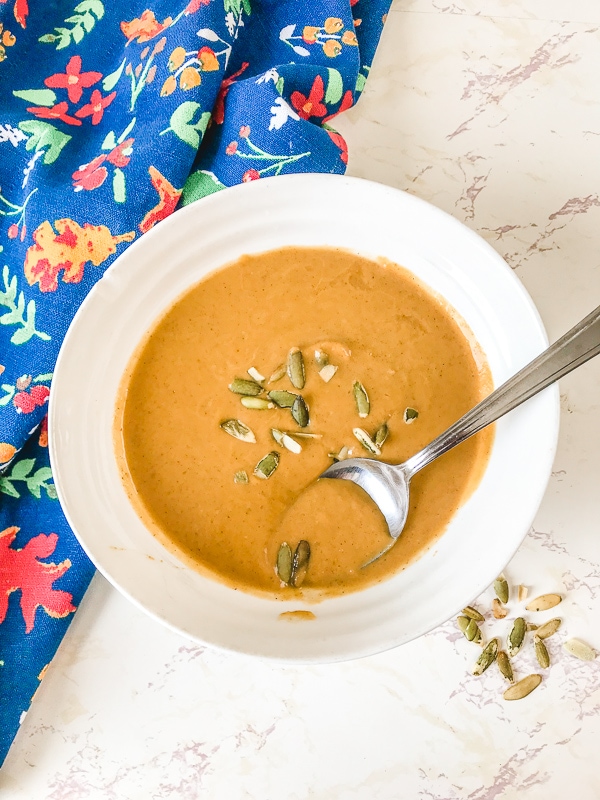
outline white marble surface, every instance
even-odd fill
[[[0,774],[0,795],[15,800],[48,800],[172,798],[395,800],[402,798],[430,800],[597,799],[600,795],[600,661],[581,663],[562,655],[560,641],[576,635],[600,649],[600,408],[600,358],[562,381],[562,429],[553,477],[531,532],[506,572],[510,580],[530,586],[532,594],[558,590],[567,596],[560,609],[565,628],[550,641],[554,664],[540,688],[526,700],[508,705],[499,695],[503,687],[495,668],[478,680],[467,674],[475,653],[450,624],[403,648],[362,661],[320,667],[284,668],[198,648],[152,622],[96,577],[47,675]],[[600,7],[595,0],[399,0],[394,4],[364,98],[338,125],[350,142],[350,173],[401,187],[444,208],[484,236],[508,261],[531,292],[553,339],[600,302]],[[524,653],[516,660],[523,675],[534,663]],[[505,633],[506,621],[493,630]]]

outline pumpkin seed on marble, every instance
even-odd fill
[[[491,665],[496,659],[498,651],[498,639],[494,638],[485,646],[472,671],[473,675],[480,675],[491,666]]]
[[[318,373],[324,382],[327,383],[333,378],[337,371],[338,367],[331,364],[327,364],[320,369]]]
[[[252,443],[256,443],[256,438],[251,429],[238,419],[228,419],[221,423],[220,426],[223,430],[231,436],[241,441]]]
[[[293,405],[295,400],[298,395],[285,390],[272,390],[267,393],[267,397],[275,403],[280,408],[291,408]]]
[[[290,582],[295,588],[299,588],[305,580],[308,568],[310,556],[310,544],[305,540],[301,540],[298,544],[294,553],[292,565],[292,570]]]
[[[377,447],[382,448],[387,439],[389,435],[389,427],[385,421],[377,430],[374,435],[373,440]]]
[[[541,639],[545,639],[553,635],[559,628],[561,624],[562,620],[559,618],[553,618],[545,623],[538,627],[536,625],[536,636]]]
[[[559,604],[562,600],[562,596],[555,593],[550,593],[538,597],[531,601],[526,607],[527,610],[536,612],[548,610]]]
[[[492,612],[495,619],[502,619],[506,617],[508,613],[508,609],[503,605],[497,597],[492,600]]]
[[[285,363],[277,367],[271,375],[268,382],[270,383],[274,383],[278,381],[286,375],[287,368]]]
[[[262,386],[254,380],[241,378],[235,378],[229,386],[230,391],[237,394],[245,396],[257,396],[261,394],[263,390]]]
[[[508,637],[508,656],[513,657],[519,652],[523,645],[526,629],[526,625],[525,621],[521,616],[514,621],[513,627]]]
[[[547,648],[545,644],[539,636],[535,635],[534,638],[534,647],[536,656],[538,663],[542,669],[547,669],[550,665],[550,659],[549,654]]]
[[[292,564],[293,560],[292,551],[289,545],[284,541],[280,546],[277,556],[276,567],[278,576],[285,584],[289,584],[292,576]]]
[[[504,699],[509,701],[521,699],[530,694],[542,681],[542,676],[538,674],[531,674],[522,679],[505,690],[503,695]]]
[[[309,413],[308,408],[302,396],[297,395],[292,406],[291,411],[292,416],[296,423],[301,427],[306,427],[309,423]]]
[[[251,378],[258,383],[262,383],[265,381],[265,377],[254,367],[250,367],[247,371]]]
[[[462,614],[470,619],[474,619],[478,622],[484,621],[484,617],[481,613],[471,606],[467,606],[462,610]]]
[[[493,587],[496,594],[499,600],[504,604],[508,603],[509,595],[509,588],[508,583],[505,577],[501,574],[494,582]]]
[[[353,428],[353,434],[355,437],[363,447],[366,450],[373,455],[381,456],[381,449],[371,438],[365,430],[361,428]]]
[[[235,473],[234,478],[234,483],[239,484],[248,484],[249,480],[247,472],[244,470],[240,470]]]
[[[563,648],[571,655],[579,659],[588,661],[596,659],[596,652],[588,645],[577,639],[570,639],[563,644]]]
[[[501,673],[510,683],[514,683],[514,676],[511,663],[509,657],[505,651],[502,650],[497,653],[497,661],[498,667]]]
[[[404,412],[403,418],[406,424],[410,424],[414,422],[418,417],[419,413],[415,408],[407,407]]]
[[[475,620],[465,616],[458,616],[457,621],[459,627],[468,641],[473,641],[477,643],[481,640],[481,632]]]
[[[272,451],[262,458],[258,463],[254,469],[254,474],[261,479],[269,479],[278,467],[280,457],[278,451]]]
[[[275,404],[271,402],[264,398],[259,397],[241,396],[241,404],[246,408],[253,410],[264,410],[274,408]]]
[[[523,602],[527,597],[529,592],[528,587],[527,587],[522,584],[518,586],[518,600],[519,602]]]
[[[300,349],[296,347],[291,349],[288,354],[286,366],[289,379],[293,386],[298,389],[304,388],[305,382],[305,371],[303,355]]]
[[[535,624],[536,623],[527,622],[527,631],[536,631],[539,629],[539,625]]]
[[[370,401],[366,390],[363,384],[359,381],[355,381],[353,385],[353,393],[358,414],[360,418],[365,418],[369,415],[370,409]]]

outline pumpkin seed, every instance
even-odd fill
[[[366,389],[360,381],[355,381],[353,385],[353,390],[357,411],[360,418],[365,418],[369,415],[370,409],[370,404],[368,395]]]
[[[376,445],[381,449],[383,446],[389,435],[389,427],[385,421],[376,431],[373,439]]]
[[[308,408],[302,396],[297,395],[292,406],[291,411],[292,416],[296,423],[301,427],[306,427],[309,423],[309,413]]]
[[[349,458],[352,452],[347,446],[343,446],[338,453],[328,453],[328,457],[333,459],[335,461],[341,461]]]
[[[511,663],[509,657],[505,651],[499,651],[497,655],[497,662],[499,669],[501,673],[510,683],[514,683],[514,676]]]
[[[271,433],[275,441],[281,446],[293,453],[298,454],[302,451],[302,446],[289,435],[285,432],[278,429],[271,428]]]
[[[563,644],[563,648],[571,655],[581,660],[593,660],[597,657],[595,651],[589,646],[583,642],[577,639],[570,639]]]
[[[553,635],[559,628],[562,622],[560,618],[553,618],[537,628],[536,632],[536,636],[541,639],[545,639]]]
[[[526,629],[526,625],[525,621],[521,616],[514,621],[513,627],[508,637],[508,653],[510,657],[514,657],[519,652],[523,645]]]
[[[492,612],[495,619],[502,619],[506,617],[508,613],[508,611],[504,605],[500,601],[497,597],[492,600]]]
[[[324,438],[322,434],[303,432],[305,431],[284,431],[284,433],[295,438],[318,439]]]
[[[314,359],[317,366],[320,370],[325,366],[329,365],[329,358],[328,354],[324,351],[317,349],[314,353]]]
[[[404,412],[404,421],[406,424],[410,424],[414,422],[418,417],[419,413],[415,408],[407,407]]]
[[[463,615],[457,617],[457,622],[458,626],[463,634],[465,634],[471,620],[470,618]]]
[[[227,433],[238,440],[250,443],[255,443],[256,439],[255,434],[243,422],[238,419],[228,419],[221,423],[220,427]]]
[[[472,671],[473,675],[480,675],[491,666],[491,665],[496,659],[498,651],[498,639],[494,638],[485,646]]]
[[[500,575],[494,582],[493,587],[496,594],[499,600],[504,604],[508,603],[509,595],[509,588],[508,583],[504,575]]]
[[[234,478],[234,483],[241,484],[249,484],[249,479],[246,470],[240,470],[235,473]]]
[[[277,556],[276,567],[277,573],[279,577],[285,584],[289,584],[292,576],[292,551],[289,545],[284,541],[280,546]]]
[[[247,371],[251,378],[258,383],[261,383],[265,381],[265,377],[254,367],[250,367]]]
[[[284,432],[278,429],[273,428],[272,427],[271,432],[273,438],[279,446],[283,446],[283,442]]]
[[[481,613],[471,606],[467,606],[462,610],[462,614],[468,618],[473,619],[479,622],[484,621],[484,617]]]
[[[562,600],[562,596],[558,594],[552,593],[537,597],[526,606],[527,611],[544,611],[552,608],[559,604]]]
[[[546,645],[538,635],[534,635],[534,644],[535,652],[538,663],[542,669],[547,669],[550,665],[550,659],[548,651]]]
[[[287,374],[293,386],[298,389],[302,389],[305,384],[305,371],[304,362],[301,350],[298,348],[293,348],[288,352],[287,365]]]
[[[538,674],[531,674],[522,679],[508,688],[503,695],[504,699],[509,701],[521,699],[530,694],[542,681],[542,676]]]
[[[283,378],[287,371],[286,365],[285,363],[278,366],[275,370],[271,375],[268,382],[273,383],[278,381]]]
[[[529,622],[527,622],[527,631],[536,631],[540,628],[539,627],[537,624]]]
[[[265,410],[271,408],[275,408],[274,403],[270,402],[264,398],[256,397],[243,396],[241,399],[241,404],[246,408],[256,410]]]
[[[457,621],[459,627],[469,642],[474,640],[477,644],[481,639],[481,632],[475,620],[465,616],[458,616]]]
[[[337,371],[338,367],[331,364],[327,364],[320,369],[318,374],[322,379],[326,384],[333,378]]]
[[[374,442],[366,431],[360,428],[353,428],[353,434],[363,447],[366,450],[373,455],[381,455],[380,447]]]
[[[528,587],[525,586],[521,584],[518,588],[518,602],[522,602],[527,598],[529,590]]]
[[[293,405],[297,395],[285,390],[273,390],[268,392],[267,397],[275,403],[279,408],[291,408]]]
[[[257,396],[261,394],[264,388],[260,384],[253,380],[241,378],[235,378],[231,384],[229,384],[229,389],[234,393],[245,396]]]
[[[306,577],[310,556],[310,544],[305,540],[301,540],[298,544],[295,551],[293,559],[291,579],[291,585],[298,589],[302,584]]]
[[[270,478],[278,466],[280,457],[278,452],[272,451],[265,456],[259,461],[254,470],[254,474],[258,477],[264,479]]]

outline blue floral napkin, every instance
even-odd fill
[[[60,511],[48,458],[46,412],[55,360],[64,334],[82,299],[119,253],[178,207],[234,184],[291,172],[344,172],[348,154],[344,140],[331,126],[332,117],[353,105],[363,89],[390,0],[179,0],[109,4],[104,0],[60,0],[28,9],[28,0],[0,0],[0,764],[94,572]]]

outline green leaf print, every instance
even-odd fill
[[[126,200],[126,192],[125,175],[122,169],[117,167],[114,171],[113,178],[113,194],[116,203],[124,203]]]
[[[44,152],[43,163],[47,165],[55,162],[65,145],[69,142],[72,137],[64,133],[48,123],[37,120],[29,120],[18,123],[18,127],[25,133],[30,135],[25,148],[29,151],[35,149],[36,152],[47,147],[49,148]]]
[[[324,100],[326,104],[336,104],[341,100],[343,92],[343,83],[341,73],[336,69],[328,68],[328,78],[327,87]]]
[[[34,336],[48,342],[51,338],[48,334],[38,331],[35,326],[36,306],[35,301],[31,300],[25,306],[25,298],[23,292],[17,292],[17,276],[10,277],[9,267],[5,264],[2,274],[4,289],[0,289],[0,306],[9,310],[0,316],[0,325],[15,325],[20,327],[12,334],[10,341],[13,345],[20,345],[26,343]]]
[[[85,0],[74,7],[75,14],[65,19],[65,23],[71,24],[72,28],[60,27],[55,27],[55,33],[45,34],[39,38],[39,42],[56,44],[56,49],[59,50],[66,48],[73,42],[77,44],[80,43],[86,34],[91,32],[97,21],[101,19],[104,15],[104,4],[99,0]]]
[[[110,92],[114,87],[117,83],[121,76],[125,67],[126,59],[124,58],[119,67],[112,73],[105,77],[102,82],[102,86],[105,92]]]
[[[242,9],[247,15],[251,15],[251,5],[250,0],[224,0],[224,8],[225,12],[233,12],[234,14],[241,15]]]
[[[21,496],[19,491],[14,484],[16,482],[24,482],[28,490],[35,498],[40,499],[43,489],[50,499],[57,499],[57,494],[54,484],[50,482],[52,479],[52,472],[50,467],[42,467],[32,473],[34,468],[36,459],[24,459],[15,463],[10,473],[0,478],[0,493],[16,498]]]
[[[203,112],[197,122],[193,122],[194,118],[202,106],[194,101],[186,101],[177,107],[171,116],[170,121],[170,127],[161,132],[161,136],[171,130],[180,139],[195,149],[199,147],[201,141],[210,119],[210,112]]]
[[[56,94],[50,89],[36,89],[32,90],[13,91],[13,95],[30,103],[32,103],[38,106],[51,107],[56,104]]]
[[[183,187],[180,203],[184,206],[201,198],[225,188],[226,188],[212,172],[200,170],[191,174],[186,181]]]

